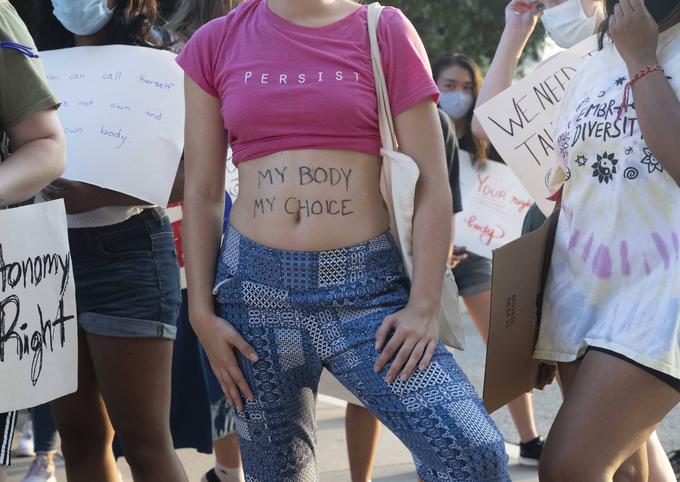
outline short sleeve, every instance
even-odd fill
[[[426,97],[432,97],[434,102],[438,101],[439,92],[433,79],[428,57],[424,46],[415,28],[399,9],[387,7],[382,13],[379,28],[379,42],[382,62],[385,74],[392,112],[395,117],[412,107]]]
[[[12,6],[8,3],[0,0],[0,41],[9,42],[5,47],[0,48],[0,125],[4,129],[13,127],[37,112],[58,107],[59,103],[48,87],[43,67],[39,59],[27,55],[18,49],[13,48],[13,44],[19,44],[36,52],[35,46],[25,26]]]
[[[219,97],[215,79],[215,69],[218,62],[218,56],[225,28],[225,16],[213,20],[204,25],[194,33],[177,57],[176,61],[189,77],[205,91],[212,96]]]
[[[458,150],[457,139],[455,135],[455,131],[447,115],[440,109],[438,110],[444,141],[449,182],[452,195],[453,207],[454,214],[462,211],[462,197],[460,183],[460,174]]]

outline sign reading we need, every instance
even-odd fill
[[[460,177],[463,211],[455,216],[455,235],[456,245],[465,246],[468,251],[490,259],[494,250],[520,237],[523,221],[527,211],[533,203],[533,199],[509,167],[498,162],[488,161],[480,168],[473,166],[470,156],[466,151],[460,151]]]
[[[0,211],[0,413],[36,406],[73,392],[77,389],[77,329],[75,293],[63,200]]]
[[[591,37],[567,51],[561,52],[545,62],[530,74],[476,109],[475,114],[496,149],[507,164],[516,174],[545,214],[551,214],[555,203],[546,199],[552,171],[556,164],[553,125],[559,105],[570,81],[575,75],[585,59],[598,49],[596,37]]]
[[[40,53],[51,89],[62,103],[58,112],[66,135],[68,155],[68,168],[62,177],[93,184],[127,194],[164,207],[168,201],[183,149],[184,103],[182,70],[174,63],[175,55],[167,51],[135,46],[113,45],[109,46],[78,47]]]

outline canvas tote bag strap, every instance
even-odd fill
[[[373,69],[378,106],[379,122],[382,145],[383,149],[394,151],[397,147],[397,141],[391,110],[385,77],[382,65],[380,51],[377,36],[379,21],[383,8],[377,1],[369,5],[367,13],[368,26]]]

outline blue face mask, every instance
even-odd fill
[[[54,15],[67,30],[76,35],[84,36],[93,34],[99,31],[106,25],[113,15],[113,11],[108,8],[107,4],[107,0],[52,0],[53,10]]]

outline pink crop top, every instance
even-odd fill
[[[177,58],[177,62],[202,89],[221,100],[221,111],[234,157],[234,164],[281,151],[299,149],[340,149],[378,155],[380,148],[377,107],[367,28],[367,5],[331,25],[317,28],[300,26],[287,21],[270,10],[266,0],[248,0],[226,16],[213,20],[197,31]],[[395,117],[430,95],[436,103],[438,91],[432,77],[426,52],[414,27],[398,9],[386,8],[381,17],[378,38],[393,113]]]

